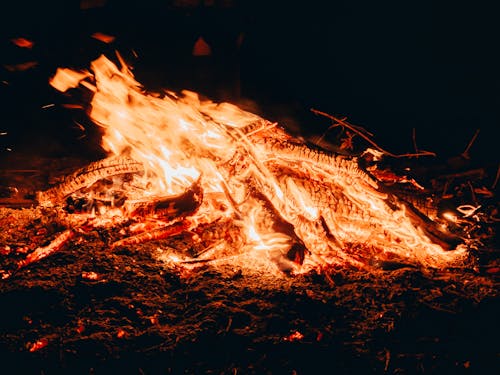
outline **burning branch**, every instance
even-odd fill
[[[468,159],[470,158],[469,152],[471,148],[478,136],[480,131],[480,129],[477,129],[468,144],[464,150],[461,155],[463,158]]]
[[[113,248],[139,244],[154,240],[164,239],[180,234],[185,231],[189,228],[185,223],[179,222],[165,228],[159,228],[152,231],[146,232],[114,242],[111,246]]]
[[[23,260],[18,262],[17,268],[15,272],[52,254],[60,250],[68,241],[74,237],[74,230],[68,229],[58,235],[51,243],[46,246],[37,248],[31,253]],[[8,278],[13,274],[7,273],[8,274],[3,274],[2,278]]]
[[[500,178],[500,165],[499,163],[497,170],[495,178],[493,183],[492,184],[491,188],[492,190],[495,189]]]

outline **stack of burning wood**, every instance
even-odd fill
[[[124,226],[123,238],[110,243],[111,247],[135,246],[141,242],[187,236],[194,242],[203,243],[205,248],[195,254],[182,252],[170,256],[171,261],[186,266],[201,262],[229,262],[273,269],[279,272],[300,273],[330,265],[352,266],[373,270],[390,261],[438,268],[471,264],[470,250],[477,242],[471,226],[459,225],[462,219],[477,229],[487,217],[494,218],[494,211],[481,216],[480,206],[459,206],[455,211],[461,218],[447,216],[436,210],[418,210],[418,198],[424,189],[415,180],[380,169],[374,160],[387,152],[365,137],[374,146],[361,156],[345,156],[326,151],[289,134],[279,126],[228,103],[217,104],[207,100],[203,101],[193,92],[184,92],[180,95],[167,91],[159,93],[147,93],[134,78],[127,65],[119,56],[121,69],[103,55],[91,64],[91,71],[79,72],[60,68],[50,84],[62,91],[78,87],[94,92],[88,116],[103,129],[102,147],[110,154],[108,158],[92,163],[68,176],[58,185],[37,194],[37,201],[40,206],[57,211],[66,228],[47,246],[38,248],[19,264],[21,268],[52,253],[77,236],[85,236],[86,228]],[[343,120],[331,117],[337,123],[363,136],[359,129]],[[411,186],[402,196],[396,186]]]

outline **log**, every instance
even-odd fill
[[[111,176],[123,174],[141,172],[144,170],[142,164],[128,157],[110,157],[90,164],[83,168],[79,169],[72,174],[66,177],[62,183],[45,191],[37,192],[36,199],[40,206],[47,207],[54,207],[69,195],[83,188],[88,187],[100,180]]]
[[[131,201],[126,203],[127,209],[132,217],[137,216],[146,216],[155,215],[167,220],[171,220],[194,213],[199,207],[203,200],[203,192],[201,186],[201,181],[199,178],[189,189],[179,195],[151,198],[146,201]]]

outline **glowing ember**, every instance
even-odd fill
[[[296,331],[294,332],[288,336],[284,338],[285,341],[289,341],[291,342],[295,341],[299,341],[303,339],[304,337],[304,335],[298,331]]]
[[[85,279],[95,281],[100,279],[100,277],[96,272],[90,271],[85,271],[83,272],[82,273],[82,278]]]
[[[29,352],[35,352],[40,350],[47,346],[49,342],[48,339],[44,338],[41,339],[29,345]]]
[[[34,42],[30,40],[23,37],[18,37],[20,38],[15,38],[11,39],[11,42],[17,46],[21,48],[23,48],[32,49],[34,45]]]
[[[91,35],[91,37],[104,43],[109,44],[113,42],[116,38],[113,36],[103,33],[99,32],[95,32],[95,33]]]
[[[356,158],[334,155],[311,148],[272,123],[228,103],[217,104],[210,101],[201,101],[194,92],[150,94],[146,92],[135,79],[120,57],[121,69],[103,55],[91,64],[92,74],[60,69],[50,83],[62,92],[76,85],[78,81],[94,92],[89,116],[104,129],[102,145],[110,157],[58,187],[39,194],[39,202],[44,205],[57,205],[68,196],[75,201],[93,202],[91,212],[93,225],[109,225],[117,220],[135,220],[130,230],[135,235],[121,240],[113,246],[133,245],[145,240],[165,238],[183,233],[197,234],[192,239],[201,249],[194,254],[170,254],[161,256],[168,262],[187,265],[196,262],[228,262],[249,267],[272,267],[292,272],[302,272],[328,264],[348,264],[360,267],[376,265],[385,260],[396,260],[436,267],[444,267],[464,261],[466,253],[464,246],[448,252],[437,244],[440,235],[438,226],[420,216],[390,193],[373,177],[359,167]],[[112,178],[112,184],[98,185],[103,178]]]
[[[57,251],[74,236],[74,232],[69,229],[60,234],[48,245],[44,247],[40,247],[36,249],[31,253],[23,260],[18,263],[18,268],[22,268],[30,264],[46,257]]]

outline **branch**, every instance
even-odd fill
[[[314,109],[310,110],[314,113],[328,118],[340,125],[348,129],[354,133],[358,135],[379,151],[391,157],[398,158],[408,157],[429,156],[436,156],[435,152],[426,151],[422,151],[414,153],[400,154],[394,154],[384,149],[377,144],[364,133],[371,134],[359,126],[352,125],[343,119],[338,118],[327,113]]]
[[[495,189],[498,182],[500,178],[500,163],[499,166],[498,165],[496,176],[494,181],[491,187],[493,189]]]
[[[479,135],[480,129],[477,129],[475,133],[471,139],[467,146],[461,155],[465,158],[467,159],[471,158],[469,156],[470,147],[471,148],[477,137]]]

